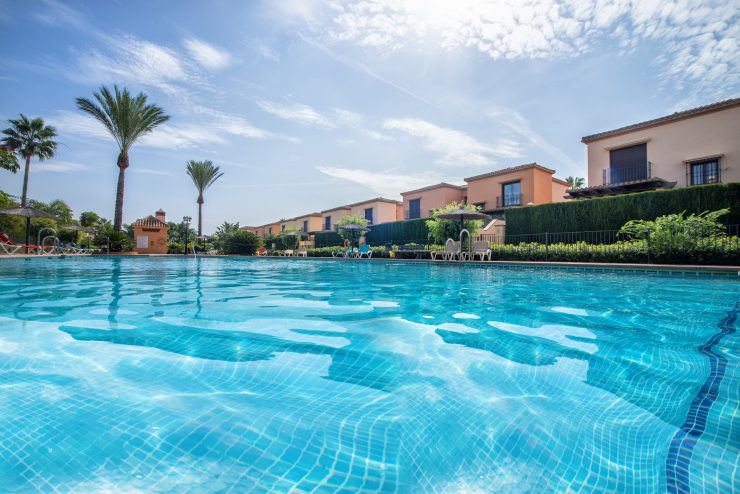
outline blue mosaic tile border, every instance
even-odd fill
[[[740,300],[735,306],[717,326],[721,331],[713,335],[705,344],[697,349],[708,357],[710,365],[709,375],[690,405],[685,422],[675,434],[671,441],[666,462],[667,491],[672,494],[690,494],[689,475],[689,468],[694,448],[697,442],[705,430],[707,418],[712,404],[716,401],[721,383],[724,377],[728,361],[723,355],[714,352],[713,347],[718,344],[724,336],[736,333],[735,324],[740,313]]]

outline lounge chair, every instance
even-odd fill
[[[488,259],[490,262],[491,258],[492,252],[487,241],[477,241],[473,242],[471,251],[467,255],[467,260],[475,260],[477,256],[482,261]]]
[[[307,257],[307,251],[306,247],[302,246],[301,245],[295,254],[296,257]]]
[[[356,258],[361,258],[365,255],[369,260],[371,258],[373,253],[369,245],[365,244],[364,244],[359,247],[359,249],[356,254]]]
[[[281,255],[286,257],[290,257],[294,255],[294,250],[290,249],[287,249],[283,251]]]
[[[266,256],[267,254],[267,250],[265,247],[261,247],[257,250],[256,255],[259,256]]]
[[[455,241],[451,238],[446,241],[444,251],[433,251],[431,255],[433,260],[437,260],[440,256],[444,260],[455,260],[455,258],[461,255],[461,245],[459,241]]]
[[[39,247],[35,245],[29,244],[30,245],[22,244],[16,244],[11,238],[4,234],[0,234],[0,244],[2,247],[2,249],[6,254],[11,255],[22,249],[29,248],[27,249],[39,252]]]

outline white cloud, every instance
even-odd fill
[[[425,149],[441,155],[436,161],[441,164],[460,167],[469,166],[477,167],[495,164],[494,156],[508,158],[522,157],[517,142],[509,139],[499,139],[493,144],[485,144],[463,132],[458,130],[441,127],[425,120],[414,118],[386,119],[382,125],[388,129],[393,129],[423,140]]]
[[[87,83],[133,83],[156,88],[170,94],[178,93],[185,82],[196,82],[200,77],[187,66],[174,50],[127,35],[122,37],[106,38],[103,51],[95,50],[79,54],[77,61],[77,66],[66,73],[71,79]]]
[[[318,35],[335,42],[349,42],[386,51],[421,45],[434,49],[451,50],[474,49],[494,59],[535,59],[578,56],[607,40],[615,41],[624,53],[647,41],[659,43],[661,54],[656,58],[657,74],[665,86],[680,89],[690,86],[691,98],[714,99],[729,94],[740,82],[738,43],[740,36],[740,2],[724,0],[668,0],[664,1],[598,0],[410,0],[354,0],[332,3],[329,11],[312,9],[306,22]],[[320,14],[324,16],[320,25],[317,18]]]
[[[568,169],[573,173],[582,174],[584,167],[580,166],[558,147],[552,144],[531,128],[530,122],[525,117],[515,110],[500,108],[490,113],[490,116],[497,120],[498,123],[511,130],[518,135],[525,138],[535,147],[544,151],[557,160],[559,165],[567,165]]]
[[[214,70],[221,70],[227,68],[232,62],[232,56],[228,51],[220,49],[200,40],[194,38],[190,38],[183,41],[184,46],[188,51],[193,59],[206,68]]]
[[[424,176],[416,176],[399,174],[395,173],[391,170],[377,172],[360,169],[353,169],[328,166],[319,166],[315,168],[322,173],[335,178],[350,181],[367,187],[377,194],[387,197],[395,197],[404,191],[422,187],[439,180],[439,176],[435,174],[425,173]]]
[[[262,57],[265,59],[270,60],[274,62],[279,62],[279,57],[277,53],[272,49],[266,45],[260,42],[256,42],[253,46],[255,51]]]
[[[169,124],[165,124],[156,128],[152,133],[142,137],[138,144],[143,146],[168,149],[181,148],[194,148],[205,144],[222,143],[226,141],[214,132],[207,129],[202,126],[186,126],[182,127]],[[70,134],[88,138],[99,139],[113,142],[112,137],[100,123],[84,114],[65,111],[61,111],[56,116],[49,118],[49,122],[63,135]]]
[[[80,12],[60,2],[53,0],[44,0],[41,7],[35,17],[43,23],[54,26],[63,26],[67,25],[78,28],[81,28],[85,26],[84,15]]]
[[[344,109],[334,109],[334,113],[335,121],[343,126],[355,130],[367,138],[378,141],[392,141],[392,138],[378,131],[367,128],[364,123],[364,117],[356,112]]]
[[[43,173],[47,172],[54,173],[62,173],[67,174],[82,171],[90,170],[90,167],[86,165],[72,162],[62,161],[50,161],[48,162],[36,163],[29,169],[33,173]]]
[[[329,119],[308,105],[297,103],[279,103],[263,100],[257,100],[257,105],[265,111],[278,117],[285,120],[294,121],[303,124],[313,125],[326,128],[334,128],[335,126]]]
[[[136,167],[132,167],[129,171],[135,173],[144,174],[162,176],[174,176],[171,172],[161,170],[144,168]]]

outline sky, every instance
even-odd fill
[[[124,223],[163,209],[172,221],[197,216],[196,191],[185,170],[187,160],[212,160],[225,174],[205,193],[204,232],[209,233],[225,221],[254,226],[379,196],[400,199],[399,192],[443,181],[462,184],[462,178],[532,161],[557,170],[556,177],[586,176],[586,149],[580,137],[740,95],[740,1],[515,0],[199,1],[79,0],[0,0],[0,119],[41,116],[58,130],[60,146],[53,160],[32,163],[28,196],[43,201],[62,198],[78,213],[92,210],[112,220],[117,176],[117,147],[101,126],[76,109],[75,97],[90,97],[102,85],[120,84],[160,105],[172,119],[132,147],[126,179]],[[20,196],[23,175],[0,171],[0,189]]]

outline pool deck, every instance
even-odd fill
[[[707,274],[740,276],[740,265],[731,266],[709,265],[614,263],[558,262],[526,261],[462,261],[418,259],[392,259],[386,258],[352,259],[325,257],[311,257],[305,258],[281,256],[261,256],[268,259],[297,260],[332,260],[340,262],[390,261],[408,263],[431,263],[443,265],[494,266],[513,268],[552,268],[605,271],[621,271],[647,273]],[[155,254],[105,254],[83,255],[45,254],[41,255],[31,254],[18,254],[12,256],[0,255],[0,260],[19,259],[98,257],[118,256],[129,257],[169,257],[174,258],[195,257],[191,255]],[[254,258],[259,256],[235,256],[215,255],[199,257],[218,258]]]

